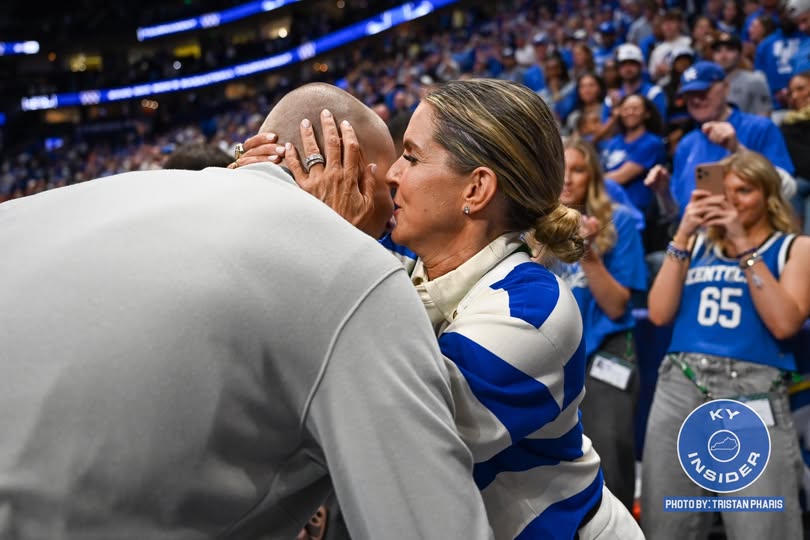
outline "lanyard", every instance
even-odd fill
[[[693,369],[682,360],[682,354],[676,354],[670,356],[673,362],[677,364],[686,378],[690,380],[694,385],[709,401],[715,398],[709,389],[698,382],[697,378]],[[784,373],[780,373],[772,382],[769,392],[776,390],[780,384],[783,384],[785,380]],[[801,380],[801,376],[795,372],[789,373],[793,382]]]
[[[708,400],[714,399],[714,397],[709,389],[699,383],[693,369],[683,361],[680,354],[676,354],[671,356],[672,361],[678,365],[682,372],[704,396]]]

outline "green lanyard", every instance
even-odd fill
[[[708,400],[714,399],[714,397],[709,389],[699,383],[694,371],[689,365],[682,361],[680,353],[675,355],[671,355],[672,361],[676,363],[683,373]],[[771,392],[777,389],[779,385],[783,383],[785,379],[783,374],[780,374],[771,384],[770,390]],[[794,383],[801,381],[801,376],[795,372],[790,373],[791,378]]]
[[[710,390],[698,382],[694,371],[689,365],[682,361],[680,353],[671,356],[673,362],[676,363],[683,373],[708,400],[712,400],[714,398]]]

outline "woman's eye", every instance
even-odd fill
[[[412,163],[416,163],[417,161],[417,159],[413,156],[405,154],[403,154],[402,157],[406,160]]]

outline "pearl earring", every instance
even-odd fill
[[[469,215],[470,214],[470,210],[469,206],[464,206],[463,208],[463,212],[465,215]]]

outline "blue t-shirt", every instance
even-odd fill
[[[652,190],[644,185],[644,179],[648,171],[655,165],[664,162],[666,153],[662,138],[646,131],[642,136],[631,142],[626,141],[623,134],[618,135],[608,140],[602,152],[602,161],[606,177],[611,178],[611,172],[616,170],[626,163],[631,162],[638,164],[644,169],[641,173],[622,186],[634,206],[644,213],[651,203],[653,196]]]
[[[531,66],[525,71],[523,84],[532,90],[537,92],[545,88],[546,86],[543,69],[538,65],[536,64]]]
[[[636,226],[639,231],[643,231],[645,228],[645,215],[637,208],[633,204],[630,200],[621,184],[605,177],[604,182],[605,190],[610,198],[616,203],[625,207],[636,221]]]
[[[605,61],[610,59],[615,55],[615,50],[621,42],[617,40],[611,47],[606,47],[601,45],[593,49],[593,55],[596,68],[598,73],[602,72]]]
[[[726,258],[718,248],[707,250],[704,241],[706,237],[700,236],[693,250],[693,255],[684,283],[680,306],[674,324],[672,340],[668,352],[689,352],[724,356],[792,371],[796,369],[795,359],[785,341],[777,340],[767,328],[756,311],[745,276],[737,260]],[[773,275],[778,279],[786,260],[790,244],[794,236],[776,232],[757,251]]]
[[[655,85],[643,80],[634,94],[643,96],[653,102],[660,114],[663,123],[666,124],[667,120],[667,98],[661,87]],[[613,104],[609,97],[605,97],[605,105],[602,111],[602,123],[607,122],[612,113],[612,108]],[[619,88],[619,93],[622,98],[627,94],[623,86]]]
[[[729,152],[724,147],[712,143],[699,127],[684,136],[676,148],[673,163],[673,170],[670,189],[674,198],[678,203],[682,213],[695,187],[694,171],[696,165],[708,162],[716,162],[728,156]],[[727,121],[735,128],[738,141],[748,149],[761,153],[770,160],[773,165],[780,167],[790,174],[794,173],[794,166],[780,130],[770,119],[742,112],[732,106],[732,112]]]
[[[579,262],[571,264],[557,263],[551,268],[571,289],[582,313],[586,352],[588,357],[597,351],[606,337],[616,332],[633,329],[636,321],[632,315],[632,307],[629,302],[624,314],[617,320],[611,320],[598,305],[588,285],[587,278]],[[611,276],[622,285],[632,290],[644,291],[647,287],[647,270],[645,262],[641,237],[631,212],[621,205],[613,205],[613,221],[617,234],[616,243],[610,251],[603,255],[603,262]]]
[[[749,31],[751,24],[753,20],[765,14],[764,8],[760,7],[749,15],[745,20],[743,26],[742,32],[742,36],[743,41],[750,41]],[[779,27],[779,17],[777,13],[772,13],[771,18],[775,26]]]
[[[790,80],[794,73],[794,67],[792,62],[798,55],[800,48],[810,41],[810,37],[801,32],[797,31],[788,36],[784,35],[782,30],[778,29],[762,41],[757,47],[754,62],[754,67],[765,74],[772,97],[780,90],[787,87]],[[773,98],[773,109],[781,109],[785,106]]]

